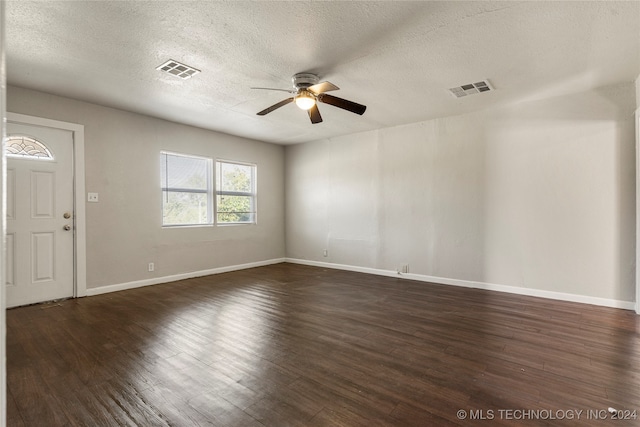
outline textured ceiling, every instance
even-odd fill
[[[640,74],[640,2],[365,2],[71,1],[7,1],[6,6],[7,63],[9,84],[25,87],[268,142],[290,144],[442,117],[539,97],[548,97],[633,80]],[[250,90],[250,86],[291,88],[290,77],[296,72],[312,72],[342,88],[331,94],[367,105],[367,112],[360,116],[320,103],[324,123],[312,125],[304,112],[289,104],[262,118],[255,113],[289,96],[284,92]],[[190,80],[182,80],[154,69],[170,58],[203,70]],[[456,99],[446,89],[488,78],[496,91]]]

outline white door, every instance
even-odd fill
[[[74,223],[73,200],[73,133],[67,130],[8,122],[7,127],[7,250],[6,293],[7,307],[11,307],[74,296]],[[12,152],[21,154],[12,157]]]

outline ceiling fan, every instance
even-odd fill
[[[288,92],[295,95],[267,108],[257,113],[261,117],[287,104],[294,102],[300,108],[307,111],[310,119],[313,124],[319,123],[323,121],[316,103],[321,102],[327,104],[361,115],[365,112],[366,106],[344,99],[327,94],[326,92],[338,90],[337,86],[329,82],[320,82],[317,75],[309,73],[297,73],[292,78],[294,90],[256,87],[250,89],[274,90]]]

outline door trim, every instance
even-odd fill
[[[84,145],[84,125],[72,123],[15,113],[6,112],[7,123],[15,123],[60,129],[72,132],[73,150],[72,160],[73,168],[73,201],[75,214],[74,219],[74,241],[73,246],[74,250],[73,257],[74,280],[73,293],[74,298],[86,296],[86,212],[84,199],[85,189],[85,168]]]

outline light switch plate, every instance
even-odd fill
[[[98,193],[88,193],[88,202],[94,202],[94,203],[99,201]]]

